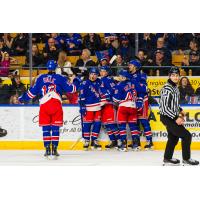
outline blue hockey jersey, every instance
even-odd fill
[[[113,97],[114,102],[120,103],[119,104],[119,106],[122,106],[136,108],[136,104],[138,97],[137,99],[137,94],[141,89],[139,85],[135,82],[127,80],[125,81],[119,82],[115,87],[115,91]]]
[[[87,107],[86,108],[86,110],[91,111],[96,111],[101,110],[101,108],[102,102],[107,101],[107,100],[109,97],[109,95],[105,89],[105,88],[102,87],[101,84],[102,83],[100,79],[98,79],[95,81],[87,80],[82,83],[80,87],[80,100],[81,106]]]
[[[38,76],[35,83],[27,92],[28,93],[24,93],[19,99],[24,101],[28,101],[38,95],[41,97],[40,100],[40,104],[42,104],[53,98],[59,99],[61,102],[61,97],[63,92],[67,92],[72,93],[76,92],[76,87],[75,85],[70,83],[64,76],[57,74],[43,74]]]

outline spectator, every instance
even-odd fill
[[[4,33],[3,37],[2,37],[4,41],[5,46],[8,48],[7,52],[11,52],[12,45],[14,40],[15,39],[11,37],[10,33]]]
[[[149,64],[146,57],[147,57],[144,52],[143,50],[139,50],[137,55],[136,58],[139,62],[140,60],[141,65],[144,66],[149,66]],[[142,71],[148,75],[150,74],[150,69],[148,68],[143,68]]]
[[[198,87],[195,92],[196,97],[197,96],[200,96],[200,87]]]
[[[10,52],[10,50],[6,45],[3,39],[1,37],[0,39],[0,51],[3,52]]]
[[[122,71],[120,70],[127,68],[124,66],[127,66],[127,63],[123,61],[122,56],[119,54],[118,53],[116,60],[112,63],[111,67],[112,66],[117,68],[112,68],[113,75],[116,75],[114,76],[118,75],[119,71]]]
[[[9,100],[10,104],[20,104],[19,100],[18,102],[18,97],[20,96],[17,95],[12,95],[10,98],[10,102]]]
[[[189,98],[187,97],[190,97],[194,95],[194,91],[193,87],[192,87],[190,82],[188,78],[186,77],[182,77],[180,80],[179,84],[179,88],[178,86],[180,93],[180,102],[181,104],[185,104],[189,102]]]
[[[142,49],[146,51],[151,51],[153,46],[152,35],[153,34],[147,33],[142,33],[144,34],[139,34],[139,45],[140,49]]]
[[[86,67],[92,66],[96,66],[95,62],[90,58],[91,53],[89,49],[83,49],[82,52],[81,58],[77,60],[76,64],[75,66],[79,68],[72,68],[72,72],[76,75],[80,75],[86,77],[84,78],[88,78],[89,73],[88,72],[88,68]]]
[[[64,42],[66,42],[67,54],[70,56],[77,56],[81,54],[82,48],[82,39],[80,34],[76,33],[69,33],[67,39],[66,37],[66,41]]]
[[[4,54],[1,50],[2,59],[1,60],[0,75],[0,76],[7,77],[9,75],[9,71],[10,65],[11,63],[15,63],[16,61],[17,60],[11,57],[10,56],[7,52],[4,52]]]
[[[134,49],[129,43],[128,37],[126,35],[122,35],[124,36],[121,36],[120,41],[120,47],[118,49],[117,54],[120,54],[125,62],[127,62],[134,58],[135,56],[135,51]]]
[[[190,51],[189,59],[186,57],[184,57],[182,64],[182,66],[200,66],[200,59],[199,52],[195,51]],[[191,68],[192,72],[192,76],[193,75],[195,76],[200,75],[200,68],[198,67],[196,68]],[[185,67],[184,69],[187,74],[189,74],[189,70],[191,69],[187,68],[187,70]]]
[[[199,50],[198,43],[195,39],[192,39],[189,44],[189,50],[185,50],[184,53],[184,54],[188,54],[186,55],[190,54],[191,51],[198,51]]]
[[[33,66],[35,68],[40,68],[40,67],[44,62],[44,57],[43,56],[39,51],[37,44],[33,44],[32,47],[32,52]]]
[[[165,60],[164,53],[162,50],[157,50],[155,53],[155,55],[153,59],[153,63],[150,63],[151,66],[160,66],[160,67],[164,66],[169,66],[172,64],[166,61],[168,60],[166,58]],[[168,68],[165,68],[163,67],[163,69],[155,69],[153,68],[149,69],[153,72],[150,72],[150,75],[167,76],[168,74]]]
[[[94,33],[88,33],[88,34],[84,36],[83,43],[83,47],[89,49],[91,51],[91,55],[95,55],[95,51],[97,51],[101,50],[101,39],[99,35]]]
[[[14,55],[21,56],[27,55],[26,54],[26,52],[28,48],[28,39],[27,35],[23,33],[19,33],[14,39],[12,44],[12,48]]]
[[[51,33],[51,38],[53,38],[55,42],[55,44],[59,49],[63,49],[64,51],[65,47],[65,39],[62,37],[57,33]]]
[[[45,46],[43,53],[44,59],[45,59],[45,63],[47,63],[48,60],[56,60],[58,59],[59,49],[57,45],[56,47],[55,40],[53,38],[49,38],[48,41],[48,42]]]
[[[8,85],[4,85],[3,82],[3,81],[0,77],[0,104],[9,104],[10,94],[10,89]]]
[[[26,90],[26,89],[23,83],[21,82],[20,77],[19,75],[15,75],[14,77],[11,76],[12,85],[10,86],[10,90],[12,95],[16,95],[21,96]]]
[[[99,62],[100,66],[105,66],[109,65],[109,62],[107,57],[104,57],[100,59],[100,64]]]
[[[49,37],[50,39],[50,34],[47,35],[43,33],[33,33],[32,36],[32,42],[35,43],[46,43],[46,40],[47,42]]]
[[[62,52],[59,52],[56,71],[57,74],[61,74],[67,76],[72,76],[73,74],[72,70],[71,69],[71,62],[67,61],[67,55],[65,51],[60,51]]]
[[[170,65],[171,65],[172,59],[171,53],[165,46],[165,41],[163,37],[161,37],[157,39],[157,43],[156,47],[151,53],[149,61],[151,64],[155,58],[154,57],[156,54],[157,50],[161,50],[164,54],[164,63],[166,63]]]

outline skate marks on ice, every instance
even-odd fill
[[[131,151],[125,152],[120,152],[116,150],[108,151],[59,151],[60,155],[57,160],[50,160],[46,159],[43,155],[45,151],[29,150],[0,150],[0,165],[19,165],[23,166],[30,165],[36,165],[43,166],[43,165],[62,166],[110,166],[162,166],[163,162],[163,151],[143,151],[135,152]],[[192,157],[200,161],[200,151],[192,151]],[[175,151],[174,157],[182,160],[181,155],[181,151]]]

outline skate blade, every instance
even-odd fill
[[[198,164],[196,165],[189,164],[183,163],[182,162],[182,166],[198,166]]]
[[[180,163],[175,164],[171,163],[163,163],[163,166],[180,166]]]

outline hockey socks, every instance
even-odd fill
[[[42,127],[43,133],[43,137],[44,145],[45,147],[50,146],[51,142],[51,126],[44,126]]]
[[[57,148],[57,147],[59,143],[59,126],[53,126],[51,127],[52,131],[52,138],[51,136],[52,145]]]

